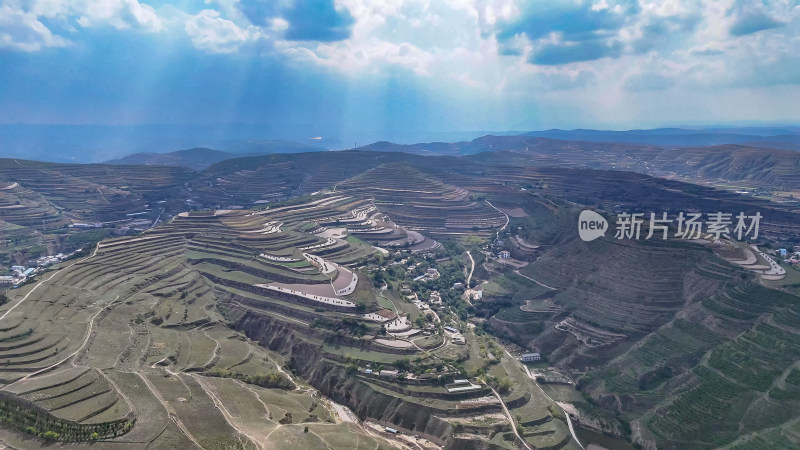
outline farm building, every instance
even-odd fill
[[[501,259],[507,259],[511,257],[510,252],[506,250],[503,250],[498,253],[498,257]]]
[[[541,360],[541,355],[538,353],[525,353],[527,354],[523,354],[520,358],[520,360],[524,362],[537,361]]]

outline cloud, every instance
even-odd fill
[[[731,36],[742,36],[758,32],[783,26],[785,23],[772,18],[762,12],[757,12],[745,15],[736,19],[730,29]]]
[[[764,0],[757,2],[746,0],[736,0],[727,12],[727,15],[733,18],[729,31],[731,36],[737,37],[746,35],[783,26],[786,23],[774,17],[782,17],[778,14],[786,13],[787,2]]]
[[[70,44],[68,40],[53,34],[39,19],[36,14],[11,7],[7,5],[0,5],[0,48],[29,52],[39,51],[44,48],[53,47],[64,47]]]
[[[161,31],[164,26],[162,21],[150,5],[140,3],[136,0],[93,0],[83,1],[75,0],[65,2],[71,13],[79,16],[77,20],[78,24],[85,28],[97,26],[109,25],[119,30],[133,28],[154,32]]]
[[[615,57],[619,55],[621,50],[621,45],[618,43],[606,44],[599,41],[588,41],[584,42],[557,44],[549,44],[537,50],[529,57],[528,61],[534,64],[541,65],[561,65],[575,62],[590,61],[608,57]]]
[[[189,18],[185,24],[185,30],[195,47],[213,53],[231,53],[237,51],[242,44],[252,37],[251,31],[241,28],[231,21],[220,17],[220,13],[215,10],[206,9],[202,11],[198,14]]]
[[[522,13],[521,17],[509,23],[500,24],[497,35],[499,40],[505,40],[524,33],[529,39],[533,40],[544,37],[553,33],[560,33],[565,41],[574,41],[589,40],[608,35],[612,32],[621,28],[625,24],[626,15],[617,13],[605,3],[605,8],[599,7],[588,2],[531,2],[528,9]]]
[[[354,22],[353,18],[348,10],[343,8],[337,8],[333,0],[297,0],[284,14],[284,19],[290,23],[284,38],[291,41],[314,41],[329,42],[343,40],[349,38],[351,34],[351,29]]]
[[[28,2],[10,0],[0,6],[0,47],[29,52],[39,51],[49,47],[64,47],[69,45],[71,41],[53,31],[46,23],[71,33],[77,31],[73,23],[82,28],[109,26],[119,30],[133,29],[156,33],[164,29],[164,23],[151,6],[135,0],[36,0]]]
[[[419,75],[429,75],[429,68],[434,60],[433,55],[408,42],[398,43],[387,42],[373,38],[366,41],[360,41],[356,42],[346,41],[334,43],[324,43],[317,46],[314,51],[301,47],[289,47],[285,50],[287,54],[327,67],[350,73],[379,73],[384,65],[407,68]]]

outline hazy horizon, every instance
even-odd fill
[[[464,1],[382,3],[359,0],[259,1],[188,0],[175,5],[153,0],[105,0],[100,2],[3,0],[0,4],[0,63],[5,68],[0,75],[0,123],[180,124],[267,123],[277,128],[305,124],[339,131],[344,138],[368,130],[377,134],[439,130],[645,129],[680,124],[704,125],[748,121],[791,123],[800,122],[800,45],[800,6],[795,2],[660,2],[599,0],[566,2]]]

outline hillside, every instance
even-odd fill
[[[119,159],[106,161],[106,164],[129,165],[154,165],[177,166],[185,167],[196,171],[200,171],[217,162],[237,157],[252,156],[232,153],[206,148],[196,148],[165,153],[135,153]]]
[[[51,431],[72,442],[97,434],[112,443],[151,441],[157,446],[208,447],[239,441],[247,448],[268,447],[283,439],[302,440],[307,425],[319,445],[360,442],[400,444],[382,425],[422,436],[431,446],[510,449],[526,446],[577,449],[566,422],[567,413],[579,425],[651,448],[710,448],[759,442],[793,442],[799,384],[794,382],[800,271],[787,266],[785,276],[766,276],[755,269],[767,262],[743,242],[667,240],[578,239],[576,229],[578,213],[588,206],[610,217],[619,212],[741,211],[763,215],[757,245],[789,245],[800,237],[800,215],[791,204],[624,170],[600,170],[596,162],[607,154],[636,155],[636,147],[623,144],[581,144],[536,140],[534,149],[485,152],[460,157],[357,151],[265,155],[222,160],[201,171],[162,165],[77,165],[0,159],[0,235],[12,244],[3,248],[9,264],[67,248],[86,250],[8,294],[8,302],[0,306],[2,401],[5,409],[22,408],[40,419],[12,419],[20,433],[4,433],[2,439],[13,446],[27,435]],[[779,165],[746,166],[755,154],[735,147],[737,171],[771,174],[773,183],[787,183]],[[542,352],[547,364],[522,365],[514,358],[527,351]],[[669,167],[663,148],[641,149],[656,167]],[[700,159],[708,177],[729,177],[734,168],[711,172],[717,161]],[[726,161],[722,147],[699,150]],[[678,149],[683,158],[692,158],[694,149]]]
[[[555,139],[548,137],[532,137],[524,136],[485,136],[468,142],[401,145],[382,142],[359,148],[368,151],[394,151],[425,155],[473,155],[485,152],[522,152],[518,162],[527,165],[573,167],[632,171],[644,174],[669,178],[677,177],[695,182],[706,181],[719,185],[733,184],[751,189],[757,188],[795,191],[800,189],[800,181],[792,175],[800,169],[800,152],[773,148],[761,148],[750,145],[732,144],[705,146],[659,146],[648,143],[641,144],[621,142],[595,142]],[[566,137],[561,134],[548,134],[544,135]]]
[[[37,285],[16,291],[0,310],[4,322],[5,362],[2,377],[3,407],[36,412],[42,418],[34,422],[14,415],[8,423],[28,433],[50,431],[67,440],[84,440],[93,432],[107,444],[150,442],[156,446],[225,446],[239,439],[247,448],[275,446],[307,427],[319,444],[355,448],[360,443],[373,447],[387,439],[354,423],[326,398],[348,407],[362,419],[387,423],[452,449],[467,441],[490,448],[510,448],[516,438],[503,413],[504,406],[526,423],[525,441],[538,447],[574,449],[566,423],[555,412],[557,408],[514,360],[498,352],[490,360],[471,350],[479,345],[497,345],[464,330],[469,346],[458,345],[441,329],[442,323],[425,321],[425,313],[392,293],[375,289],[367,268],[379,250],[360,241],[336,238],[335,226],[347,221],[346,229],[372,224],[379,214],[367,201],[343,195],[333,195],[306,202],[259,212],[187,213],[140,236],[102,241],[90,255],[44,276]],[[505,380],[501,386],[483,381],[458,391],[452,379],[465,375],[463,366],[491,371],[491,380]],[[403,377],[375,375],[383,368],[404,371]],[[428,337],[420,335],[420,322],[438,330]],[[13,444],[18,440],[5,434],[3,439]]]

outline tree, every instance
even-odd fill
[[[49,441],[53,441],[58,440],[59,436],[59,434],[55,432],[51,431],[47,431],[41,435],[42,438]]]
[[[512,387],[512,383],[510,379],[508,377],[504,377],[504,378],[500,380],[498,387],[498,391],[502,393],[508,392],[511,388]]]
[[[402,359],[398,360],[393,365],[400,371],[405,371],[409,370],[410,366],[410,361],[407,357]]]

